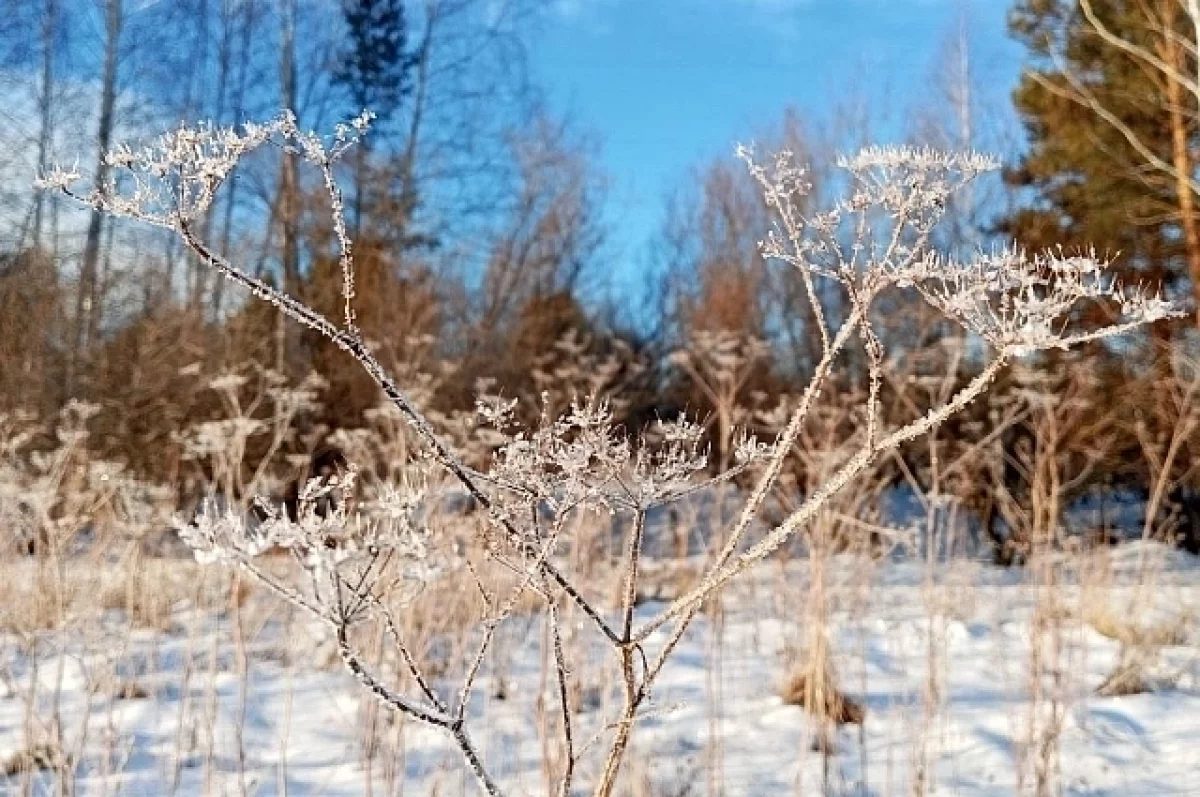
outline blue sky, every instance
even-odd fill
[[[893,141],[903,137],[909,110],[928,95],[938,57],[965,19],[974,70],[988,103],[1003,106],[1019,70],[1021,47],[1007,38],[1005,20],[1010,0],[560,0],[530,49],[535,73],[553,108],[598,137],[603,168],[612,182],[607,216],[614,235],[612,256],[619,270],[635,269],[657,224],[666,192],[684,182],[691,167],[718,156],[731,156],[734,144],[779,121],[789,105],[809,119],[821,120],[840,102],[869,102],[875,110],[875,135]]]

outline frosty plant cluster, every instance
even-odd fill
[[[712,478],[700,428],[685,421],[654,429],[646,439],[629,439],[616,431],[603,403],[579,399],[559,418],[545,414],[535,429],[514,428],[513,404],[481,396],[479,414],[497,433],[498,449],[487,472],[473,470],[379,361],[354,325],[354,260],[332,164],[366,131],[369,113],[323,137],[300,130],[287,112],[269,123],[232,129],[181,127],[143,149],[121,147],[108,156],[113,175],[105,185],[82,189],[74,171],[47,173],[39,183],[112,215],[148,222],[176,233],[200,260],[338,345],[372,377],[420,444],[412,454],[414,469],[458,481],[487,518],[480,543],[516,577],[512,585],[497,593],[479,584],[485,614],[462,641],[472,652],[457,684],[423,670],[384,600],[396,585],[436,578],[431,562],[445,554],[422,526],[420,478],[393,485],[381,516],[355,504],[353,476],[308,485],[296,520],[267,506],[258,525],[210,506],[179,530],[199,556],[242,568],[331,629],[346,669],[388,709],[441,729],[452,739],[483,790],[490,795],[503,791],[469,736],[471,695],[498,630],[530,596],[544,608],[553,653],[561,747],[554,766],[558,794],[568,795],[585,786],[601,797],[613,793],[636,724],[652,704],[655,682],[704,602],[805,528],[835,494],[861,477],[882,454],[930,431],[978,398],[1013,358],[1121,334],[1177,312],[1158,296],[1117,286],[1096,257],[1003,250],[960,263],[931,251],[931,233],[957,190],[998,164],[989,157],[906,148],[870,148],[838,162],[848,175],[846,195],[825,211],[806,215],[803,200],[811,189],[806,172],[787,151],[761,164],[747,148],[738,149],[774,215],[773,228],[761,247],[768,258],[796,270],[821,337],[820,356],[775,439],[766,444],[742,437],[727,471]],[[312,164],[325,187],[341,257],[343,318],[331,320],[212,252],[197,226],[225,180],[247,155],[270,144]],[[887,352],[872,319],[872,307],[888,291],[909,291],[990,345],[990,357],[975,377],[922,418],[885,428],[879,406]],[[633,610],[643,569],[643,540],[647,511],[738,473],[750,478],[752,488],[692,588],[651,616],[641,618]],[[861,346],[870,378],[845,460],[783,520],[764,529],[762,511],[808,419],[844,352]],[[580,743],[581,711],[569,702],[575,668],[563,644],[561,616],[567,610],[581,614],[595,638],[609,647],[624,692],[618,716],[602,718],[596,738]],[[568,570],[569,519],[585,511],[622,515],[627,532],[619,563],[620,603],[614,611]],[[367,616],[382,621],[407,675],[405,687],[394,687],[364,662],[351,632]],[[282,581],[257,564],[258,555],[272,547],[291,551],[308,577]],[[1098,328],[1078,328],[1078,309],[1099,302],[1120,312],[1119,322]]]

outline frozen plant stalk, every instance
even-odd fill
[[[806,173],[786,151],[762,166],[747,148],[738,151],[766,198],[775,224],[761,247],[765,257],[797,270],[821,337],[821,356],[781,431],[769,446],[746,440],[718,481],[755,467],[755,484],[696,586],[650,618],[637,622],[633,610],[641,568],[645,512],[704,486],[699,472],[708,464],[697,427],[683,423],[663,429],[664,442],[657,454],[618,435],[605,406],[583,401],[533,430],[508,431],[513,408],[504,402],[482,401],[480,414],[504,434],[491,474],[472,472],[377,360],[355,327],[353,257],[332,165],[367,129],[369,113],[323,137],[300,130],[287,112],[271,122],[239,128],[181,127],[141,150],[121,148],[108,155],[112,177],[103,190],[76,189],[79,173],[65,169],[44,175],[38,183],[100,210],[174,231],[202,261],[344,349],[375,380],[423,444],[429,465],[441,467],[457,479],[487,514],[491,545],[521,577],[506,596],[490,596],[464,679],[452,697],[425,676],[377,595],[383,556],[404,562],[415,579],[426,578],[424,538],[411,523],[380,537],[349,510],[351,484],[316,484],[307,495],[345,491],[333,516],[302,515],[296,523],[269,513],[265,524],[252,529],[236,517],[203,514],[180,531],[200,556],[240,566],[333,628],[345,664],[360,684],[390,709],[442,729],[454,739],[485,793],[500,794],[466,731],[467,705],[496,628],[510,617],[520,595],[534,592],[547,606],[555,656],[566,766],[559,776],[558,794],[571,794],[577,751],[566,694],[574,665],[566,660],[558,626],[558,603],[571,602],[610,647],[622,677],[625,702],[608,728],[607,753],[592,790],[602,797],[612,794],[635,724],[649,702],[656,679],[704,602],[801,531],[837,492],[855,481],[882,454],[933,429],[984,393],[1000,371],[1015,358],[1113,336],[1178,313],[1157,295],[1120,289],[1097,258],[1006,249],[962,262],[941,257],[930,248],[930,235],[954,193],[997,163],[987,156],[905,148],[869,148],[838,163],[849,175],[849,193],[827,210],[805,216],[801,200],[811,189]],[[342,267],[343,318],[336,323],[217,255],[199,236],[196,223],[241,158],[270,143],[300,156],[318,170],[327,193]],[[880,295],[907,290],[990,345],[991,356],[975,378],[919,420],[885,429],[880,412],[882,372],[889,353],[873,327],[872,310]],[[827,388],[839,357],[853,346],[862,346],[870,379],[860,411],[864,421],[849,441],[850,456],[791,514],[751,545],[747,539],[821,391]],[[622,561],[622,597],[618,617],[601,611],[556,564],[555,554],[572,512],[620,512],[632,518]],[[418,694],[396,693],[368,670],[348,639],[350,626],[365,613],[380,615]],[[292,551],[314,585],[305,592],[274,580],[253,561],[268,546]],[[1099,302],[1115,308],[1122,318],[1110,326],[1080,330],[1073,322],[1081,305]],[[822,301],[834,292],[843,310],[836,321]],[[666,638],[653,650],[650,637],[662,628]],[[362,543],[327,546],[329,538]]]

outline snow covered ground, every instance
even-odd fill
[[[1028,573],[959,560],[930,568],[910,560],[869,564],[836,557],[830,565],[830,629],[840,687],[867,708],[866,722],[836,729],[830,744],[816,745],[817,724],[800,707],[785,704],[780,693],[810,624],[808,562],[766,566],[728,595],[721,616],[703,615],[662,675],[651,712],[638,726],[623,793],[634,795],[905,794],[1004,795],[1034,791],[1039,766],[1059,792],[1085,795],[1200,795],[1200,640],[1194,620],[1200,613],[1200,560],[1174,551],[1130,545],[1116,550],[1107,578],[1093,582],[1066,567],[1052,593],[1028,584]],[[287,621],[279,605],[264,597],[252,600],[241,618],[245,647],[235,645],[234,616],[177,609],[166,629],[133,631],[112,612],[103,628],[39,637],[37,662],[27,656],[29,640],[1,637],[0,761],[9,760],[58,714],[68,749],[84,750],[71,767],[75,792],[82,795],[313,794],[476,794],[475,786],[441,733],[414,725],[378,727],[382,746],[368,767],[362,743],[366,700],[339,667],[320,631]],[[554,743],[536,696],[548,693],[541,621],[531,616],[512,622],[477,694],[472,731],[487,764],[512,794],[545,794],[544,749]],[[1155,628],[1173,623],[1172,638],[1146,646],[1145,693],[1116,697],[1095,695],[1118,661],[1120,628]],[[586,739],[616,714],[617,682],[586,654],[578,671],[581,737]],[[32,779],[0,779],[0,794],[58,793],[53,776],[44,771]],[[1155,561],[1152,595],[1138,590],[1144,554]],[[588,759],[579,777],[580,794],[600,762]],[[1042,665],[1037,690],[1031,677],[1035,650]],[[647,614],[662,606],[652,601],[639,607]]]

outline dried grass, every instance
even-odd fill
[[[7,758],[0,767],[4,775],[11,778],[34,772],[47,771],[62,774],[69,772],[73,765],[72,758],[57,745],[45,742],[31,745],[26,749],[18,751]]]
[[[1140,620],[1137,612],[1120,615],[1108,604],[1088,608],[1084,613],[1084,621],[1099,634],[1127,646],[1138,648],[1158,648],[1188,644],[1194,619],[1190,613],[1183,613],[1174,618],[1157,623],[1151,623]]]
[[[840,691],[836,684],[831,667],[804,666],[796,669],[783,683],[780,694],[785,704],[800,706],[818,719],[830,721],[838,725],[860,724],[865,720],[866,710],[864,706]]]

